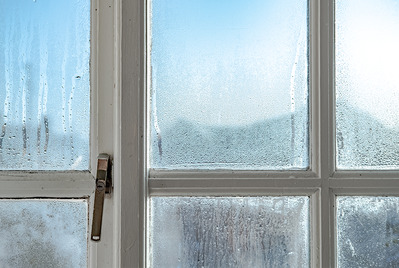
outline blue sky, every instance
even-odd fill
[[[3,147],[7,149],[13,159],[21,159],[22,165],[9,160],[11,166],[31,169],[67,169],[73,166],[78,169],[88,169],[88,157],[90,110],[90,72],[89,68],[90,56],[90,0],[0,0],[0,110],[3,115],[0,120],[1,125],[7,124]],[[46,138],[46,126],[48,126],[50,138]],[[26,128],[26,140],[24,136],[24,124]],[[45,155],[46,147],[49,154]]]
[[[211,125],[244,125],[289,113],[293,110],[304,109],[307,105],[307,1],[271,0],[256,0],[252,1],[236,0],[195,0],[191,1],[179,0],[164,1],[156,0],[152,2],[151,46],[152,88],[157,107],[158,121],[165,126],[180,118],[185,118],[199,123]]]

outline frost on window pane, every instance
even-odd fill
[[[337,197],[337,247],[338,267],[342,268],[363,267],[399,267],[399,197]]]
[[[90,97],[89,76],[90,38],[90,0],[17,0],[0,0],[0,170],[88,170],[89,152],[89,132],[90,112],[89,101]]]
[[[336,132],[337,168],[342,169],[399,169],[399,77],[398,73],[399,51],[399,0],[336,0],[336,7],[336,125]]]
[[[309,197],[218,197],[214,198],[196,197],[152,197],[151,202],[150,235],[150,267],[208,267],[216,268],[221,267],[309,267]]]
[[[151,130],[150,163],[153,168],[186,168],[223,169],[305,169],[309,166],[308,151],[308,51],[307,0],[289,0],[223,0],[219,1],[209,0],[152,0],[150,4],[149,45],[150,62],[148,71],[150,79],[151,111]]]
[[[56,200],[3,200],[0,200],[0,267],[5,268],[42,268],[46,267],[69,268],[87,268],[87,235],[88,213],[87,202],[84,200],[70,200],[66,201]]]

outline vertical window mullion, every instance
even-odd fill
[[[320,171],[319,175],[321,179],[320,200],[320,216],[319,220],[321,237],[321,248],[320,252],[321,256],[320,263],[320,267],[335,267],[335,258],[334,233],[335,226],[334,201],[334,196],[330,188],[330,178],[334,171],[335,166],[334,133],[335,126],[334,119],[335,106],[334,95],[334,67],[334,23],[333,0],[319,1],[319,42],[319,61],[320,65],[319,78],[320,83],[318,100],[319,124],[319,132],[320,146],[319,150],[320,156]]]
[[[146,158],[144,150],[146,142],[145,120],[146,116],[146,88],[145,84],[146,72],[145,62],[146,56],[146,1],[133,0],[122,0],[118,8],[121,20],[120,39],[121,56],[120,61],[120,94],[118,98],[120,102],[120,124],[116,129],[119,141],[117,145],[119,149],[114,158],[121,160],[118,166],[120,173],[114,185],[115,190],[117,222],[118,228],[117,232],[118,252],[117,261],[118,267],[146,267],[146,206],[147,198],[146,165]]]

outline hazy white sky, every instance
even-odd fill
[[[399,0],[338,0],[336,12],[337,30],[336,34],[337,50],[337,100],[346,102],[357,108],[370,114],[388,127],[399,128],[399,29]]]

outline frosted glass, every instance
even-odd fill
[[[308,51],[307,0],[220,0],[152,0],[150,4],[149,43],[150,66],[148,71],[150,79],[151,107],[150,163],[153,168],[183,168],[273,170],[292,169],[305,169],[309,166],[308,151]]]
[[[149,255],[151,267],[169,267],[207,267],[211,268],[234,267],[310,267],[309,258],[309,197],[222,197],[211,198],[201,197],[152,197],[151,202],[150,225],[149,235],[150,239],[150,250]]]
[[[87,201],[81,200],[0,200],[0,267],[5,268],[42,268],[46,267],[69,268],[87,268],[87,234],[88,214]]]
[[[90,89],[89,61],[90,57],[90,0],[0,0],[0,144],[0,170],[87,170],[89,161]]]
[[[336,0],[336,7],[336,134],[337,168],[357,170],[366,169],[399,169],[399,77],[398,73],[399,51],[399,0]]]
[[[342,268],[363,267],[399,267],[399,197],[337,197],[337,228],[338,238],[337,243],[338,249],[337,253],[338,259],[338,267]]]

